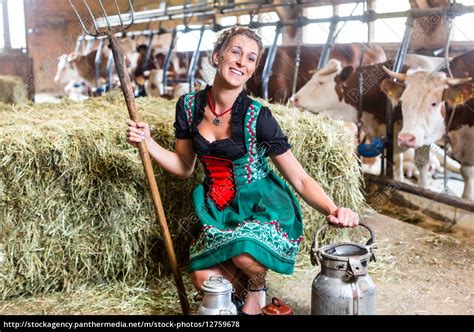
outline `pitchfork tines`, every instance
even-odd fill
[[[86,34],[96,37],[112,35],[127,30],[134,22],[134,12],[131,0],[128,0],[129,10],[129,14],[128,14],[130,22],[128,24],[124,24],[124,19],[120,10],[117,0],[113,0],[117,14],[117,18],[109,16],[103,4],[102,0],[97,0],[103,14],[103,18],[97,19],[98,14],[94,14],[86,0],[81,0],[90,16],[92,23],[90,23],[88,19],[82,17],[74,4],[75,0],[68,0],[79,20],[81,26]],[[105,20],[105,24],[98,24],[102,19]]]

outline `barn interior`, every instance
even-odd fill
[[[403,162],[396,160],[400,141],[395,99],[380,92],[383,70],[375,72],[356,70],[386,64],[395,76],[410,68],[438,72],[450,78],[466,78],[474,76],[474,0],[317,0],[216,1],[86,0],[0,0],[0,94],[1,132],[0,165],[0,315],[53,314],[172,315],[195,314],[202,303],[193,299],[196,294],[186,268],[191,237],[186,232],[195,220],[191,204],[192,189],[201,181],[202,169],[188,182],[169,175],[157,165],[152,165],[163,204],[160,214],[153,205],[139,153],[125,142],[125,120],[129,115],[108,34],[96,35],[112,27],[118,41],[139,116],[152,124],[152,133],[160,144],[174,150],[174,110],[179,96],[212,86],[215,73],[209,59],[217,37],[225,29],[238,25],[252,27],[261,37],[265,50],[256,74],[246,85],[247,94],[269,106],[293,146],[292,151],[311,176],[316,179],[336,203],[352,208],[376,232],[377,260],[369,263],[369,273],[377,286],[376,315],[474,315],[472,283],[474,236],[474,148],[470,148],[474,137],[473,84],[469,81],[454,85],[468,91],[454,107],[445,100],[440,103],[453,110],[447,118],[447,129],[454,123],[463,133],[452,134],[446,129],[437,140],[417,150],[406,145]],[[294,274],[288,277],[269,271],[267,303],[278,296],[299,315],[311,315],[311,283],[322,268],[312,265],[308,254],[317,229],[326,222],[324,217],[302,201],[305,231]],[[303,101],[314,76],[351,67],[357,86],[350,90],[357,96],[353,104],[355,119],[310,109],[322,100]],[[368,240],[363,229],[328,232],[324,243]],[[175,278],[162,223],[168,223],[181,277]],[[365,106],[382,111],[379,127],[373,132]],[[185,295],[175,289],[180,278],[184,279]],[[384,101],[370,99],[375,88]]]

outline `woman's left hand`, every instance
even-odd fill
[[[327,221],[335,226],[342,227],[356,227],[359,223],[359,217],[357,213],[348,208],[338,208],[330,213],[326,218]]]

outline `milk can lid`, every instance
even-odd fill
[[[203,282],[203,291],[211,293],[217,293],[226,292],[232,290],[233,287],[231,283],[220,275],[213,275],[209,277],[209,279]]]

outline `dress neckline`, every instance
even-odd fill
[[[226,141],[232,141],[233,139],[233,135],[230,137],[223,138],[221,139],[217,139],[211,142],[201,134],[198,128],[196,126],[196,131],[198,136],[204,141],[208,144],[210,145],[215,144],[219,142]],[[231,124],[230,124],[231,126],[233,125]],[[231,129],[232,131],[232,128]]]
[[[199,125],[201,124],[205,114],[206,110],[206,103],[207,99],[206,97],[213,87],[208,85],[204,90],[203,96],[201,102],[198,106],[197,110],[200,112],[200,116],[198,117],[199,121],[195,124],[195,128],[198,135],[204,142],[210,145],[214,144],[218,144],[220,142],[230,141],[233,142],[235,137],[234,132],[235,127],[234,119],[237,115],[237,110],[239,109],[241,101],[241,97],[243,93],[243,91],[238,95],[232,106],[228,111],[231,111],[231,118],[229,122],[230,130],[231,133],[229,137],[218,139],[211,141],[201,134],[199,129]]]

